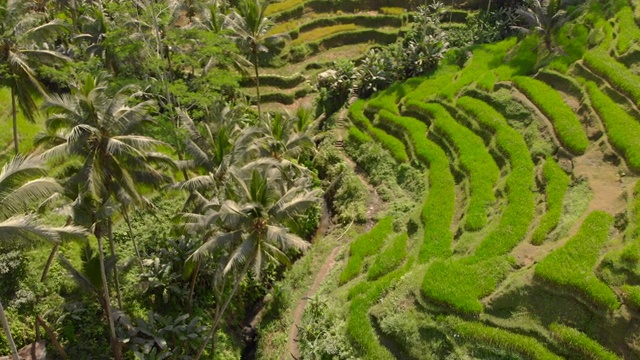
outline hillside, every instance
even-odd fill
[[[313,255],[331,265],[325,280],[307,293],[313,296],[302,320],[288,317],[281,331],[286,332],[292,321],[300,328],[316,327],[298,335],[302,358],[314,353],[377,359],[473,358],[492,359],[592,359],[639,358],[640,222],[640,113],[638,109],[640,74],[635,64],[640,48],[639,10],[624,1],[590,2],[577,10],[555,36],[557,47],[552,54],[545,50],[542,38],[535,35],[472,47],[463,59],[449,56],[432,74],[394,85],[350,106],[346,123],[338,122],[337,137],[344,137],[345,152],[358,164],[357,170],[373,187],[369,203],[377,212],[371,222],[347,233],[333,232],[324,239],[336,249]],[[424,194],[396,199],[388,197],[389,183],[381,182],[378,170],[362,152],[384,147],[397,167],[410,166],[423,172]],[[259,333],[266,358],[275,358],[269,350],[277,343],[272,323]],[[400,175],[386,178],[387,182],[401,182]],[[378,196],[387,200],[380,206]]]

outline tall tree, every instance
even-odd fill
[[[142,101],[130,106],[137,93],[132,93],[132,88],[126,86],[110,94],[104,76],[87,76],[83,84],[74,88],[71,94],[54,95],[47,98],[44,106],[50,116],[46,121],[47,133],[40,135],[36,142],[53,146],[42,155],[51,159],[79,158],[83,165],[65,181],[65,187],[68,196],[74,200],[74,217],[79,223],[91,226],[97,239],[103,279],[104,297],[110,307],[108,286],[105,273],[102,240],[106,235],[109,241],[111,256],[116,254],[111,235],[113,216],[119,206],[144,206],[150,204],[140,191],[140,186],[157,186],[169,180],[155,165],[172,165],[172,161],[166,156],[154,151],[165,143],[136,133],[143,124],[153,122],[148,113],[154,106],[153,101]],[[116,359],[121,357],[111,311],[107,311],[112,345]],[[113,269],[117,290],[119,290],[117,270]],[[138,245],[132,240],[136,249]]]
[[[86,232],[81,228],[70,226],[55,228],[38,224],[32,216],[20,215],[36,202],[43,200],[62,189],[53,179],[44,177],[47,173],[40,158],[16,156],[3,166],[0,172],[0,238],[3,242],[10,241],[44,241],[52,243],[57,243],[65,238],[83,238]],[[11,335],[8,321],[5,315],[4,310],[0,301],[0,319],[14,359],[18,360],[17,350]]]
[[[264,45],[269,42],[286,36],[282,34],[272,35],[267,34],[275,23],[266,17],[265,13],[268,3],[262,0],[240,0],[238,6],[230,15],[225,18],[225,26],[231,30],[230,36],[238,43],[239,48],[247,54],[253,66],[256,84],[258,116],[261,116],[259,69],[259,54],[262,52],[268,52],[268,48]]]
[[[564,0],[533,0],[528,3],[528,6],[522,7],[516,10],[516,12],[524,23],[523,26],[513,26],[514,29],[524,33],[528,33],[533,32],[542,35],[544,43],[548,51],[553,51],[553,35],[567,21],[567,13],[563,8],[564,4]]]
[[[46,95],[46,91],[36,76],[34,68],[34,62],[50,63],[69,60],[69,59],[53,50],[38,48],[36,45],[54,34],[64,30],[65,26],[60,22],[56,20],[45,22],[44,18],[45,14],[27,11],[31,5],[31,1],[15,0],[2,0],[0,4],[0,85],[9,87],[11,91],[11,101],[14,150],[19,154],[19,141],[17,125],[17,107],[19,106],[26,119],[33,122],[38,107],[34,98],[36,94]]]
[[[215,334],[224,313],[237,291],[242,280],[250,273],[259,278],[269,262],[290,265],[289,255],[291,251],[305,251],[310,244],[288,230],[288,223],[318,202],[318,191],[310,191],[310,182],[306,179],[288,188],[280,179],[281,169],[273,167],[266,170],[250,166],[231,173],[231,180],[227,188],[227,199],[218,206],[215,201],[200,214],[185,214],[185,230],[202,234],[204,241],[203,245],[192,254],[191,260],[197,260],[209,253],[216,252],[222,256],[221,281],[227,281],[228,277],[232,277],[232,287],[225,299],[218,299],[211,329],[195,358],[200,358],[207,344]]]

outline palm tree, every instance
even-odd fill
[[[543,35],[544,43],[548,51],[553,51],[553,34],[567,21],[567,14],[563,7],[563,0],[533,0],[529,2],[529,7],[517,9],[516,12],[524,22],[524,26],[513,26],[514,29],[524,33],[534,32]]]
[[[166,156],[153,151],[166,144],[152,138],[135,134],[137,130],[146,123],[153,122],[147,114],[154,106],[153,101],[143,101],[131,107],[127,104],[138,94],[129,95],[131,87],[125,87],[112,94],[108,92],[104,76],[93,77],[89,75],[83,84],[74,88],[71,94],[55,95],[48,97],[44,106],[50,116],[46,121],[47,133],[38,136],[37,143],[53,146],[42,155],[50,159],[61,159],[78,158],[83,164],[66,180],[65,187],[68,197],[74,200],[74,219],[92,227],[97,240],[100,259],[104,260],[102,241],[104,235],[108,237],[111,255],[116,255],[111,235],[113,216],[119,206],[149,206],[150,202],[140,193],[140,186],[157,186],[170,179],[153,165],[172,165],[172,161]],[[115,357],[120,359],[120,352],[110,311],[107,311]],[[109,294],[104,265],[102,268],[104,297],[108,300]],[[114,274],[119,303],[121,307],[117,267]],[[137,243],[132,239],[137,253],[139,254]]]
[[[259,53],[269,51],[264,44],[286,36],[282,34],[274,35],[268,35],[268,32],[275,23],[266,17],[265,13],[268,3],[261,0],[240,0],[237,9],[225,18],[225,26],[232,31],[230,35],[249,56],[254,69],[254,74],[256,81],[257,103],[258,114],[259,118],[261,114],[260,95],[260,87],[258,61]]]
[[[296,116],[278,113],[272,117],[268,116],[260,120],[258,127],[258,138],[254,143],[253,149],[257,150],[260,157],[271,157],[279,161],[286,160],[298,160],[301,155],[307,151],[314,152],[315,146],[311,133],[314,128],[314,122],[310,122],[310,114],[302,110],[298,110]]]
[[[213,252],[219,252],[224,265],[221,269],[221,278],[226,280],[228,276],[233,275],[233,285],[231,291],[214,313],[211,330],[195,357],[197,360],[201,356],[206,345],[216,332],[223,314],[234,296],[242,279],[250,273],[259,278],[267,263],[290,265],[288,253],[292,251],[305,251],[310,244],[288,230],[288,225],[299,215],[318,202],[318,190],[310,191],[310,182],[300,183],[295,186],[287,188],[279,180],[280,169],[274,167],[267,171],[261,171],[257,168],[249,167],[230,172],[231,180],[227,188],[227,199],[220,204],[214,202],[201,214],[185,214],[185,230],[202,235],[205,243],[190,256],[190,261],[196,261]]]
[[[19,106],[26,119],[31,122],[35,121],[35,115],[37,107],[34,97],[36,93],[46,95],[45,89],[37,78],[33,65],[35,61],[49,63],[69,60],[64,56],[52,50],[37,48],[34,44],[39,43],[48,37],[65,29],[64,25],[57,20],[43,23],[44,14],[40,14],[27,11],[31,5],[31,1],[11,1],[5,0],[0,2],[0,85],[9,87],[11,91],[11,103],[13,127],[14,152],[19,153],[19,144],[17,124],[17,106]]]
[[[38,201],[43,200],[62,189],[53,179],[43,177],[47,173],[40,158],[16,156],[4,165],[0,172],[0,240],[5,241],[42,241],[57,243],[66,238],[82,238],[86,234],[83,229],[72,226],[67,226],[60,228],[49,227],[36,223],[33,216],[19,215],[27,210],[29,206]],[[0,317],[14,360],[18,360],[17,350],[11,335],[9,325],[0,301]]]

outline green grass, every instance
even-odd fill
[[[498,256],[508,253],[526,234],[534,212],[534,197],[532,191],[534,184],[534,165],[525,141],[521,134],[509,126],[503,116],[493,108],[482,101],[468,97],[461,97],[457,102],[458,106],[473,116],[481,126],[492,130],[496,135],[496,141],[498,146],[510,159],[511,172],[508,177],[506,186],[507,190],[508,205],[503,214],[497,229],[488,235],[482,242],[476,251],[476,256],[484,259],[494,256]]]
[[[513,84],[526,95],[549,119],[553,124],[559,139],[568,150],[575,154],[583,154],[589,145],[588,139],[582,127],[578,118],[571,108],[564,102],[560,94],[551,87],[543,82],[529,77],[513,77]]]
[[[381,7],[379,10],[380,13],[388,15],[400,15],[406,12],[406,11],[404,8],[400,7]]]
[[[451,173],[447,156],[439,146],[427,139],[426,135],[428,130],[426,124],[410,117],[396,116],[389,112],[384,110],[380,112],[380,121],[386,121],[393,126],[405,131],[410,137],[417,159],[430,167],[428,183],[430,187],[428,196],[423,206],[421,219],[425,229],[424,240],[420,250],[419,261],[424,262],[434,257],[448,257],[451,253],[450,248],[453,238],[450,228],[455,208],[455,186],[454,179]],[[416,104],[423,103],[409,101],[407,108],[417,110]]]
[[[594,360],[619,360],[620,358],[583,333],[573,328],[560,324],[554,323],[550,325],[552,337],[565,348],[566,348],[568,353],[573,354],[577,353],[581,354],[580,358]]]
[[[367,104],[366,101],[359,99],[350,107],[349,112],[350,120],[360,129],[366,132],[376,139],[383,147],[389,151],[394,159],[399,162],[408,162],[408,156],[404,144],[399,140],[380,129],[374,127],[364,113],[364,109]]]
[[[301,44],[311,42],[326,37],[330,35],[339,33],[344,32],[349,32],[364,29],[363,27],[358,26],[354,24],[340,24],[331,26],[317,28],[307,32],[302,33],[294,40],[290,44],[290,46],[300,45]]]
[[[624,154],[630,168],[636,171],[640,171],[640,146],[638,146],[638,139],[640,139],[640,123],[626,112],[615,102],[601,91],[595,83],[589,81],[587,88],[592,104],[605,125],[607,134],[612,145]]]
[[[373,141],[371,137],[354,126],[350,126],[349,129],[348,136],[348,140],[356,143],[361,145],[369,142]]]
[[[360,236],[351,243],[349,253],[349,259],[345,269],[340,275],[338,283],[343,284],[351,280],[360,274],[363,259],[377,253],[382,247],[386,238],[393,232],[393,217],[385,217],[378,222],[369,232]]]
[[[424,78],[424,80],[412,91],[407,94],[406,95],[403,100],[406,104],[410,101],[416,101],[421,102],[427,100],[431,97],[436,95],[438,91],[451,83],[456,73],[459,69],[458,66],[444,64],[438,67],[438,69],[432,76]]]
[[[547,210],[533,234],[531,242],[535,245],[541,245],[549,232],[556,228],[562,215],[563,205],[563,201],[571,180],[561,167],[549,156],[548,156],[543,169],[546,187],[546,200]]]
[[[630,7],[626,6],[617,13],[618,26],[617,51],[621,54],[626,52],[635,44],[637,44],[640,39],[640,30],[635,21],[633,11]]]
[[[554,251],[540,262],[536,267],[535,276],[558,286],[567,287],[573,291],[577,291],[591,301],[612,311],[618,308],[620,304],[617,297],[609,287],[597,278],[593,272],[602,246],[609,239],[609,232],[614,220],[612,216],[601,211],[593,211],[584,221],[578,233],[573,237],[561,248]]]
[[[456,122],[446,109],[438,104],[431,103],[422,105],[420,109],[433,119],[433,130],[441,136],[449,140],[457,150],[461,166],[469,174],[470,198],[465,221],[465,229],[472,231],[478,230],[484,227],[488,220],[487,211],[495,200],[494,189],[500,175],[500,170],[486,148],[481,138],[465,127]]]
[[[265,11],[265,16],[267,16],[283,11],[289,10],[298,6],[304,4],[304,0],[285,0],[285,1],[270,3]]]
[[[437,260],[427,269],[422,286],[422,292],[427,298],[448,306],[458,312],[466,314],[479,314],[484,309],[479,299],[490,294],[507,275],[512,266],[507,255],[525,236],[534,213],[534,200],[532,192],[534,166],[523,138],[517,131],[511,128],[501,114],[482,101],[467,97],[461,97],[456,104],[475,118],[480,125],[495,132],[498,146],[509,158],[511,163],[511,171],[506,181],[508,204],[496,228],[480,243],[474,255],[459,259]]]
[[[599,49],[595,49],[586,53],[584,57],[585,63],[594,71],[604,77],[616,88],[631,97],[636,104],[640,104],[640,76],[636,75],[632,72],[623,64],[618,62],[604,51]]]
[[[454,330],[465,339],[483,347],[491,348],[517,354],[525,359],[546,360],[560,360],[561,358],[549,350],[534,338],[491,327],[475,322],[467,322],[456,319],[457,320],[450,320],[453,324]]]
[[[622,286],[622,289],[626,297],[631,304],[637,308],[635,309],[640,309],[640,286],[636,286],[626,285],[626,284]]]
[[[407,245],[408,235],[404,233],[395,237],[389,246],[377,256],[374,262],[369,269],[367,275],[367,280],[371,281],[379,278],[389,273],[400,265],[402,264],[407,254]]]

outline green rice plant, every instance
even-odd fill
[[[386,15],[401,15],[406,11],[404,8],[400,7],[380,7],[379,12]]]
[[[634,18],[638,21],[640,21],[640,0],[631,0],[631,3],[634,9]]]
[[[583,154],[589,145],[589,141],[582,127],[578,118],[571,108],[564,102],[560,94],[553,88],[541,81],[528,77],[523,77],[519,76],[512,79],[514,85],[528,97],[551,121],[561,142],[570,151],[576,154]]]
[[[265,16],[267,16],[280,12],[292,9],[296,7],[300,6],[304,4],[304,0],[285,0],[283,1],[270,3],[265,11]]]
[[[629,302],[631,304],[637,308],[635,309],[640,309],[640,286],[632,286],[626,284],[622,286],[622,290]]]
[[[563,202],[565,195],[571,181],[569,177],[559,165],[554,161],[552,157],[548,156],[543,169],[546,186],[546,197],[547,211],[541,220],[539,225],[533,233],[531,242],[535,245],[541,245],[549,232],[556,228],[562,214]]]
[[[389,151],[394,159],[399,162],[408,162],[408,156],[404,144],[399,140],[380,129],[374,127],[364,113],[364,109],[367,105],[366,101],[359,99],[351,105],[349,112],[349,116],[353,123],[360,129],[367,132],[379,142],[380,142],[383,147]]]
[[[612,216],[602,211],[594,211],[586,218],[577,234],[573,237],[561,248],[553,252],[536,265],[535,276],[557,286],[566,287],[578,292],[589,300],[612,311],[620,307],[618,299],[612,290],[595,276],[593,269],[597,261],[602,245],[608,240],[609,232],[614,220]]]
[[[384,275],[389,273],[403,262],[407,254],[407,245],[408,235],[406,232],[395,237],[389,246],[377,256],[374,262],[367,272],[367,280],[371,281],[379,278]]]
[[[356,127],[354,126],[350,126],[349,128],[348,137],[348,141],[351,141],[361,145],[373,141],[371,137],[367,134],[361,131]]]
[[[630,49],[632,45],[637,44],[640,39],[640,30],[635,21],[633,12],[631,8],[625,5],[618,13],[616,17],[618,21],[617,52],[621,54],[626,53]]]
[[[612,145],[624,154],[630,168],[636,171],[640,171],[640,148],[638,145],[638,139],[640,139],[640,123],[626,112],[616,103],[601,91],[595,83],[590,82],[586,85],[593,106],[605,125],[607,134]]]
[[[421,288],[423,294],[426,298],[443,305],[459,313],[467,315],[477,315],[483,312],[483,304],[478,300],[494,292],[498,284],[508,273],[512,268],[506,257],[502,256],[480,261],[476,258],[472,257],[453,259],[455,258],[444,259],[438,258],[431,263],[425,274]]]
[[[463,169],[469,174],[470,198],[465,221],[465,229],[472,231],[478,230],[484,227],[488,221],[487,210],[495,200],[493,189],[497,182],[500,174],[500,170],[486,148],[482,139],[467,128],[459,124],[449,113],[445,108],[438,104],[431,103],[420,106],[420,110],[433,119],[433,131],[451,142],[458,152],[460,163]]]
[[[373,97],[369,100],[367,104],[367,108],[374,111],[386,110],[394,114],[399,114],[399,110],[398,106],[396,102],[396,98],[393,93],[389,94],[382,92],[377,96]]]
[[[290,46],[300,45],[301,44],[315,41],[326,37],[333,34],[344,32],[348,32],[363,29],[363,27],[358,26],[354,24],[341,24],[330,26],[317,28],[307,32],[302,33],[294,40],[290,42]]]
[[[600,49],[595,49],[585,53],[584,60],[587,66],[594,71],[605,78],[614,87],[631,97],[636,104],[640,104],[640,76],[636,75],[632,72],[623,64],[618,62],[604,51]]]
[[[496,135],[496,141],[499,148],[506,154],[510,161],[511,171],[507,179],[508,199],[508,205],[503,214],[498,227],[483,240],[476,251],[475,256],[481,259],[504,255],[516,246],[518,242],[524,238],[534,214],[534,197],[531,190],[534,186],[534,165],[525,141],[521,134],[509,126],[504,117],[492,107],[480,100],[465,96],[458,99],[457,106],[472,115],[480,125],[493,131]]]
[[[437,145],[428,139],[426,135],[428,131],[426,124],[412,117],[398,116],[383,110],[380,114],[380,119],[408,134],[410,138],[417,158],[421,162],[429,166],[430,170],[428,179],[429,193],[423,205],[421,219],[425,229],[424,240],[420,250],[419,261],[423,263],[434,257],[448,257],[451,253],[450,247],[454,237],[450,229],[455,209],[455,182],[449,166],[449,161],[444,151]],[[409,101],[406,106],[409,111],[414,112],[421,106],[420,102]]]
[[[510,332],[509,331],[487,326],[477,322],[467,322],[456,319],[457,320],[450,320],[453,324],[453,328],[459,335],[468,340],[481,346],[501,350],[505,350],[508,352],[517,354],[525,359],[540,360],[558,360],[563,359],[549,350],[535,338]]]
[[[574,354],[578,353],[582,355],[580,358],[594,360],[619,360],[619,357],[595,341],[590,338],[585,334],[573,328],[557,323],[551,323],[550,328],[552,337],[565,348],[569,354]]]
[[[440,90],[451,83],[456,73],[459,69],[459,67],[454,65],[447,65],[445,64],[438,67],[434,74],[424,79],[416,88],[405,95],[403,99],[403,102],[415,101],[420,102],[427,100],[431,97],[436,95]]]
[[[363,259],[369,256],[376,254],[382,247],[386,238],[393,232],[393,217],[385,217],[378,222],[369,232],[360,236],[351,243],[349,253],[349,259],[345,269],[340,276],[339,283],[343,284],[354,278],[360,273]]]

